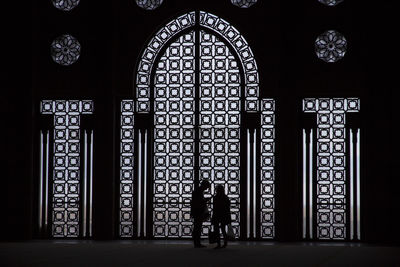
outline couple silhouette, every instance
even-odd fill
[[[225,248],[228,243],[226,228],[227,225],[231,224],[230,200],[225,193],[223,185],[217,185],[215,188],[215,194],[213,198],[213,210],[211,220],[215,233],[217,246],[214,248]],[[195,188],[192,193],[191,208],[191,214],[194,224],[192,234],[195,248],[202,248],[207,246],[202,245],[200,241],[201,239],[201,233],[203,222],[207,221],[210,217],[210,213],[207,204],[211,199],[204,197],[204,192],[211,187],[210,183],[206,180],[203,180],[199,187]],[[224,242],[223,246],[221,246],[220,229],[222,231]]]

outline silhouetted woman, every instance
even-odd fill
[[[224,242],[223,248],[227,246],[227,239],[226,226],[231,223],[230,201],[228,197],[225,193],[223,185],[216,185],[216,193],[213,199],[213,215],[211,221],[214,227],[214,230],[217,234],[217,248],[221,248],[220,235],[219,229],[221,228],[223,234]]]

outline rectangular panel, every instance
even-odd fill
[[[310,190],[310,205],[314,205],[312,200],[316,200],[315,206],[316,214],[310,214],[310,224],[312,221],[312,216],[316,216],[316,238],[320,239],[335,240],[342,240],[346,239],[347,229],[347,217],[348,210],[346,182],[347,184],[347,172],[346,159],[347,155],[345,121],[347,112],[358,112],[360,107],[358,98],[308,98],[303,100],[303,111],[309,113],[316,113],[317,117],[317,126],[315,134],[316,142],[315,154],[310,160],[310,165],[316,156],[316,166],[310,166],[310,183],[315,179],[315,183]],[[313,228],[311,225],[310,234],[312,239]],[[317,193],[315,197],[311,195],[313,191]],[[316,177],[312,178],[315,169]],[[311,141],[310,147],[315,142]]]
[[[135,176],[134,167],[134,100],[122,100],[121,103],[120,140],[120,204],[119,202],[120,211],[119,218],[120,222],[119,233],[120,237],[133,237],[134,229],[134,216],[133,212],[134,202],[134,174]]]
[[[261,172],[260,197],[261,217],[260,215],[261,238],[267,239],[271,239],[275,237],[275,163],[274,165],[275,157],[275,100],[271,99],[262,99],[261,102]]]
[[[194,57],[195,41],[195,32],[190,32],[171,44],[160,59],[155,73],[154,108],[154,129],[153,212],[153,235],[157,238],[191,238],[191,232],[190,203],[194,177],[194,129],[195,61]]]
[[[81,173],[80,169],[81,163],[80,152],[80,114],[93,114],[93,102],[90,100],[58,100],[54,101],[50,100],[43,100],[41,103],[41,114],[54,114],[53,147],[52,193],[52,237],[78,237],[80,234],[80,214],[81,210],[80,203],[81,194],[80,190],[81,186]],[[46,152],[48,155],[48,147]]]
[[[240,74],[238,64],[228,47],[214,35],[200,31],[200,128],[200,180],[207,179],[211,182],[211,188],[210,193],[205,195],[210,198],[214,193],[215,186],[219,184],[223,185],[231,203],[232,225],[235,234],[239,237],[240,213],[240,124],[241,102],[240,81]],[[210,223],[206,221],[203,228],[203,237],[207,234]]]

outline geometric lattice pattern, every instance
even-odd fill
[[[217,32],[231,45],[239,58],[241,66],[244,72],[245,80],[245,96],[246,98],[245,111],[250,112],[257,112],[259,109],[258,105],[259,87],[259,80],[256,62],[252,52],[247,42],[237,29],[232,26],[226,21],[216,16],[209,13],[200,11],[200,19],[199,23],[201,27],[205,27]],[[146,113],[150,112],[150,80],[151,70],[153,69],[154,61],[163,45],[169,40],[180,33],[183,30],[195,25],[195,12],[190,12],[173,20],[155,34],[155,37],[151,39],[142,55],[138,68],[136,78],[136,96],[138,101],[137,106],[137,112],[142,113]]]
[[[275,162],[275,100],[271,99],[262,99],[261,102],[261,179],[260,187],[261,192],[260,197],[261,217],[260,221],[261,233],[261,238],[271,239],[275,237],[275,183],[275,174],[274,170]]]
[[[61,65],[66,66],[72,65],[74,63],[78,60],[80,56],[81,46],[77,39],[71,35],[65,34],[67,35],[62,35],[53,40],[51,47],[51,54],[53,61]]]
[[[247,42],[237,29],[235,28],[226,21],[216,16],[209,13],[200,11],[200,25],[218,32],[230,44],[231,44],[237,55],[239,56],[240,62],[244,71],[245,81],[245,112],[257,112],[259,109],[258,105],[259,87],[259,80],[257,67],[255,59],[250,47]]]
[[[148,44],[147,47],[143,53],[138,67],[136,79],[136,86],[137,108],[137,112],[142,113],[146,113],[150,111],[150,78],[151,72],[153,68],[154,61],[163,45],[169,40],[182,30],[194,25],[195,16],[195,12],[190,12],[175,19],[169,23],[155,34],[155,35]]]
[[[137,5],[142,8],[146,10],[153,10],[160,6],[162,4],[163,0],[136,0]]]
[[[346,52],[347,48],[347,42],[344,36],[338,32],[333,30],[329,30],[318,36],[315,42],[315,50],[317,57],[326,62],[331,63],[335,62],[343,58]]]
[[[340,3],[344,1],[342,0],[317,0],[321,3],[327,6],[335,6]]]
[[[257,0],[231,0],[231,2],[232,4],[241,8],[247,8],[255,4],[256,2],[257,4]]]
[[[79,4],[80,0],[52,0],[53,5],[58,9],[64,11],[69,11],[75,8]]]
[[[346,201],[346,145],[345,114],[348,112],[358,112],[360,108],[360,103],[358,98],[308,98],[303,100],[303,111],[307,113],[317,113],[317,121],[316,144],[317,148],[316,179],[316,216],[317,238],[321,239],[342,240],[346,238],[346,215],[348,203]]]
[[[119,205],[120,217],[120,227],[119,231],[120,237],[132,237],[134,232],[134,222],[133,220],[134,216],[133,212],[134,204],[134,156],[134,100],[121,100],[120,143],[120,201]]]
[[[199,118],[200,126],[200,157],[199,161],[200,169],[200,180],[208,178],[211,183],[211,194],[214,194],[214,185],[219,184],[223,185],[231,202],[232,224],[235,233],[239,234],[240,188],[240,113],[241,109],[240,104],[240,75],[238,63],[235,59],[226,45],[214,35],[200,31],[200,120]],[[207,233],[209,222],[204,223],[203,234]]]
[[[58,100],[54,101],[50,100],[43,100],[41,103],[41,113],[54,115],[54,138],[53,149],[54,153],[53,158],[52,183],[53,183],[52,194],[52,237],[79,237],[80,200],[80,165],[81,161],[80,156],[80,114],[93,114],[93,102],[90,100]]]
[[[173,237],[191,238],[191,231],[192,223],[190,215],[190,204],[194,175],[194,118],[195,70],[194,50],[195,46],[195,35],[193,31],[180,37],[168,47],[158,63],[155,76],[154,115],[154,149],[153,220],[154,224],[153,229],[154,237]]]

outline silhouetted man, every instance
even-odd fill
[[[213,199],[213,215],[210,222],[214,225],[214,230],[217,234],[217,248],[225,248],[227,246],[228,242],[227,234],[225,229],[227,225],[231,224],[232,220],[231,219],[230,205],[230,201],[228,197],[225,193],[224,186],[222,185],[217,185],[215,191],[216,193]],[[220,233],[219,229],[221,229],[224,239],[224,245],[221,247],[220,237]]]
[[[203,180],[199,187],[195,188],[192,193],[191,208],[191,215],[193,218],[193,230],[192,234],[195,248],[199,248],[204,247],[200,242],[202,226],[203,222],[209,218],[210,214],[208,210],[207,203],[208,199],[204,199],[204,191],[210,188],[210,184],[207,180]]]

